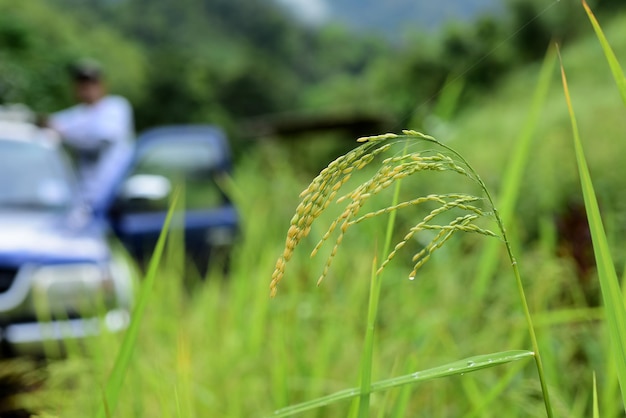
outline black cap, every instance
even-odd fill
[[[74,81],[99,81],[102,77],[102,69],[100,64],[96,61],[92,59],[87,58],[76,61],[70,67],[70,72],[71,76]]]

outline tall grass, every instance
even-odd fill
[[[310,286],[319,272],[323,272],[333,243],[312,260],[297,250],[290,259],[288,278],[282,282],[278,298],[268,299],[266,279],[284,245],[283,227],[298,203],[297,194],[308,185],[310,177],[289,164],[291,152],[269,140],[239,162],[230,186],[242,218],[244,235],[234,251],[231,273],[226,282],[214,275],[190,294],[181,290],[191,271],[180,265],[181,250],[176,233],[169,238],[133,345],[132,356],[118,382],[116,407],[111,416],[127,417],[266,416],[278,409],[283,416],[297,413],[307,417],[348,416],[353,401],[367,394],[370,416],[415,416],[520,417],[545,415],[545,404],[537,377],[537,365],[529,361],[534,351],[517,286],[509,270],[495,269],[480,298],[472,285],[485,244],[503,245],[498,238],[479,239],[475,232],[461,240],[457,230],[421,267],[414,280],[407,279],[415,265],[408,256],[424,249],[441,230],[425,229],[403,246],[384,269],[371,348],[371,383],[363,394],[361,376],[366,320],[374,257],[380,266],[386,258],[373,252],[384,247],[389,213],[396,213],[394,242],[399,242],[424,214],[417,203],[376,215],[350,227],[320,288]],[[453,120],[457,134],[448,142],[474,163],[491,190],[502,190],[496,198],[510,242],[521,262],[519,267],[543,362],[554,414],[562,417],[623,416],[623,405],[604,339],[605,308],[590,307],[569,257],[557,256],[558,236],[548,212],[528,212],[531,205],[541,205],[542,196],[568,192],[571,134],[560,88],[549,88],[530,149],[516,204],[506,217],[500,175],[511,161],[513,138],[519,138],[536,108],[528,94],[528,86],[536,83],[538,69],[528,67]],[[85,342],[87,354],[76,349],[63,361],[51,361],[46,365],[49,377],[40,398],[24,397],[22,403],[33,405],[47,417],[97,416],[104,404],[102,395],[124,336],[104,334]],[[457,172],[421,172],[419,181],[403,178],[401,198],[409,192],[423,196],[459,193]],[[593,117],[596,130],[610,138],[610,128],[622,129],[605,103],[605,82],[595,72],[592,85],[599,92],[578,105],[597,106],[600,112],[578,112],[583,139],[585,118]],[[594,60],[586,54],[599,46],[583,43],[563,52],[574,99]],[[343,213],[340,207],[329,206],[312,225],[301,245],[313,247],[326,234],[326,226]],[[481,198],[472,204],[487,214],[475,226],[498,231],[480,189],[470,180],[461,192]],[[393,203],[392,186],[363,207],[369,213]],[[602,169],[603,147],[586,147],[591,168]],[[376,172],[364,167],[344,187],[366,182]],[[602,198],[610,188],[593,171],[597,194]],[[620,144],[614,140],[607,152],[612,159],[621,151]],[[619,215],[618,208],[603,206],[603,215]],[[589,379],[594,369],[597,373],[597,397]],[[606,223],[610,242],[621,243]],[[534,236],[525,231],[536,227],[529,219],[541,224]],[[613,25],[606,35],[619,34],[620,25]],[[452,218],[441,218],[440,227],[449,227]],[[401,143],[392,157],[401,157],[404,149]],[[493,366],[473,373],[484,361]],[[431,144],[420,149],[427,154],[437,147]],[[507,257],[501,249],[499,259]]]
[[[166,240],[173,214],[176,208],[177,198],[178,194],[176,192],[173,196],[171,205],[167,214],[153,254],[149,263],[146,275],[142,283],[140,292],[137,299],[136,304],[132,312],[132,318],[129,326],[116,357],[110,374],[104,387],[103,403],[98,416],[103,418],[113,416],[116,408],[120,393],[123,389],[124,385],[124,379],[130,364],[131,358],[134,351],[139,333],[139,328],[146,310],[147,304],[150,299],[159,266],[164,249]]]
[[[359,417],[369,416],[370,371],[371,355],[380,284],[379,276],[387,265],[416,235],[425,231],[433,231],[430,241],[413,256],[414,268],[409,274],[409,279],[414,280],[420,268],[457,232],[475,233],[480,235],[497,236],[492,232],[476,224],[482,217],[493,214],[511,263],[524,315],[526,319],[544,400],[547,416],[553,415],[548,388],[538,344],[519,269],[506,233],[503,222],[483,181],[466,159],[450,147],[429,136],[413,131],[404,131],[403,135],[388,134],[358,139],[364,144],[333,161],[311,183],[300,195],[302,199],[291,222],[283,254],[279,257],[272,277],[271,294],[275,296],[277,287],[285,273],[285,268],[298,244],[307,237],[315,220],[332,204],[345,204],[345,208],[331,224],[310,255],[315,255],[324,243],[337,230],[337,236],[318,283],[328,274],[329,268],[349,228],[363,221],[388,213],[394,214],[397,210],[429,203],[433,205],[425,210],[425,214],[389,252],[389,240],[385,244],[382,262],[378,268],[374,258],[367,323],[367,329],[364,347],[364,360],[361,367],[361,387],[359,391],[342,392],[344,396],[332,398],[334,402],[347,396],[360,396]],[[401,180],[426,172],[452,172],[477,184],[486,197],[487,211],[475,205],[481,198],[461,193],[425,195],[398,202]],[[350,179],[354,172],[362,169],[377,159],[384,157],[386,153],[393,155],[382,160],[379,167],[370,178],[336,200],[337,194]],[[361,214],[361,210],[372,197],[382,192],[395,183],[396,187],[392,205]],[[408,152],[415,144],[421,142],[436,146],[437,150],[422,149]],[[326,396],[320,400],[307,403],[308,408],[329,404]],[[398,156],[393,156],[396,144],[403,144],[405,151]],[[394,217],[388,224],[386,238],[390,238]],[[467,368],[457,371],[461,374],[471,370]],[[445,216],[449,217],[446,225]]]
[[[601,219],[600,214],[582,148],[563,67],[561,66],[562,78],[574,134],[574,142],[585,203],[589,219],[603,297],[607,306],[607,314],[613,350],[617,363],[617,373],[623,388],[626,380],[626,311]],[[272,280],[272,295],[284,273],[285,266],[299,242],[308,235],[312,223],[334,198],[337,192],[348,180],[353,170],[358,170],[370,162],[367,158],[376,153],[364,146],[336,160],[314,180],[301,195],[303,199],[291,223],[284,255],[279,258]],[[316,253],[323,241],[328,239],[337,226],[341,224],[341,230],[324,268],[321,279],[328,274],[328,269],[348,228],[362,219],[397,210],[404,207],[421,203],[420,198],[397,204],[394,196],[394,203],[388,208],[369,213],[355,220],[364,200],[384,188],[388,185],[376,177],[382,173],[390,183],[419,171],[418,169],[411,171],[403,157],[384,159],[382,168],[369,180],[339,199],[338,203],[347,198],[352,199],[342,214],[335,219],[314,250],[312,256]],[[512,188],[506,198],[507,212],[511,212],[519,187],[523,165],[529,150],[530,139],[541,102],[547,91],[550,69],[554,65],[544,65],[543,77],[535,99],[534,111],[520,142],[518,156],[511,168],[505,184]],[[504,225],[496,209],[492,207],[512,264],[523,308],[527,320],[548,417],[553,414],[538,344],[518,268],[505,232]],[[283,414],[315,408],[346,397],[360,396],[359,416],[369,416],[369,365],[365,364],[368,380],[363,381],[359,391],[351,389],[277,412]],[[626,90],[625,78],[598,24],[587,5],[582,1],[601,42],[619,88]],[[457,226],[452,221],[448,226],[449,235],[442,239],[440,234],[413,258],[418,261],[410,275],[412,281],[421,262],[427,260],[432,252],[441,247]],[[381,272],[385,265],[418,229],[431,219],[432,214],[439,214],[435,208],[424,220],[411,230],[388,256],[376,273]],[[485,283],[493,266],[494,253],[490,250],[484,258],[480,283]],[[368,314],[368,330],[365,343],[365,351],[371,353],[372,317]],[[367,138],[366,141],[392,141],[398,139],[396,135],[389,134],[378,137]],[[370,313],[377,310],[377,296],[370,300]],[[488,191],[480,178],[475,176],[489,200],[493,204]],[[597,401],[594,376],[594,415],[597,410]],[[466,162],[459,154],[442,144],[438,143],[461,159]],[[403,162],[395,167],[385,166],[390,162]],[[479,286],[481,297],[485,288],[484,284]],[[376,283],[377,274],[372,274],[372,283]],[[412,158],[420,160],[420,154],[415,153]],[[379,284],[371,288],[377,294]],[[436,166],[436,170],[445,171],[444,167]],[[376,149],[385,151],[386,144]],[[453,171],[462,172],[456,166]],[[471,166],[466,166],[475,174]]]
[[[623,406],[626,410],[626,307],[602,219],[599,206],[590,173],[585,156],[570,93],[564,66],[561,60],[561,73],[564,92],[572,127],[573,137],[582,191],[590,229],[604,306],[607,325],[611,342],[611,351],[621,389]],[[600,42],[625,105],[626,105],[626,78],[599,24],[588,5],[583,0],[583,4]]]

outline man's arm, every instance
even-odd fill
[[[128,136],[132,118],[132,111],[129,104],[124,98],[107,98],[105,102],[98,104],[96,108],[75,107],[55,114],[50,121],[50,125],[61,134],[66,144],[80,152],[89,153],[97,153],[101,151],[112,143],[124,139]]]

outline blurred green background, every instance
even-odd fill
[[[498,197],[501,180],[528,115],[541,63],[550,42],[560,42],[587,155],[619,272],[626,262],[626,171],[619,161],[626,152],[626,115],[598,42],[578,0],[438,1],[443,11],[432,12],[433,2],[390,1],[280,2],[245,0],[0,0],[0,103],[24,103],[38,112],[48,113],[73,104],[66,66],[78,57],[91,56],[102,62],[111,91],[128,97],[134,107],[138,131],[157,125],[177,123],[211,123],[226,129],[235,153],[235,170],[228,186],[243,217],[243,235],[234,252],[232,271],[227,281],[212,279],[189,295],[181,286],[193,272],[184,268],[172,240],[141,334],[115,417],[234,417],[265,416],[278,408],[356,385],[363,337],[371,260],[384,235],[384,220],[365,224],[351,232],[325,282],[317,289],[314,284],[323,267],[323,256],[309,260],[307,253],[325,230],[319,225],[291,262],[277,299],[268,300],[270,277],[301,190],[329,162],[354,146],[356,137],[410,128],[430,134],[460,151]],[[514,218],[508,220],[534,314],[558,417],[591,416],[591,372],[598,374],[602,416],[624,417],[607,352],[594,265],[571,141],[571,132],[560,81],[556,71],[539,119]],[[510,271],[503,266],[490,282],[487,296],[473,298],[472,283],[484,238],[457,237],[432,259],[419,280],[407,281],[411,256],[397,257],[385,274],[375,355],[374,378],[387,378],[471,355],[529,346]],[[439,381],[372,397],[376,416],[542,416],[542,404],[533,366],[522,364]],[[40,390],[19,395],[22,403],[46,416],[91,417],[100,406],[102,389],[121,336],[103,336],[89,345],[88,354],[74,352],[67,360],[48,363]],[[619,59],[626,60],[626,11],[623,0],[590,0]],[[445,176],[412,185],[407,194],[451,188],[451,180]],[[314,417],[347,416],[347,402],[302,415]],[[415,224],[411,211],[399,214],[398,224],[404,228]],[[31,369],[13,362],[6,373]]]
[[[242,128],[251,118],[286,112],[360,114],[374,114],[395,126],[404,127],[410,123],[419,125],[430,112],[446,81],[461,76],[465,83],[457,111],[469,108],[514,69],[541,58],[551,39],[566,43],[589,31],[581,6],[575,1],[504,0],[442,1],[436,6],[427,1],[359,2],[345,0],[326,4],[322,1],[302,2],[287,0],[281,2],[241,0],[228,1],[172,0],[67,0],[16,2],[4,0],[0,1],[0,102],[23,102],[41,112],[50,112],[72,103],[64,69],[77,57],[91,56],[103,62],[111,89],[128,97],[135,107],[138,129],[165,123],[212,122],[226,127],[234,138],[258,135]],[[620,9],[621,0],[597,0],[590,5],[608,14]],[[323,3],[316,22],[306,21],[315,7],[300,4]]]

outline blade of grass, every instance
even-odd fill
[[[599,412],[598,399],[597,388],[596,375],[594,371],[593,376],[593,418],[599,418],[600,416]]]
[[[547,52],[540,71],[539,80],[536,86],[529,114],[524,124],[522,131],[516,141],[516,146],[514,150],[500,189],[502,192],[498,199],[498,207],[506,228],[510,228],[521,187],[525,168],[529,157],[538,121],[541,115],[550,85],[556,61],[556,55],[554,47],[550,47]],[[482,300],[488,288],[490,280],[497,269],[499,260],[498,253],[500,243],[495,240],[486,240],[478,266],[473,293],[477,300]]]
[[[370,294],[368,306],[367,326],[360,370],[360,380],[361,394],[358,407],[358,418],[368,418],[370,415],[369,411],[370,397],[369,389],[371,382],[371,374],[373,355],[374,336],[382,279],[382,273],[378,274],[377,261],[375,256],[372,266],[372,272],[370,286]],[[389,214],[383,250],[383,255],[381,259],[385,259],[391,248],[391,244],[396,217],[396,211],[394,210]],[[401,181],[400,180],[395,183],[392,206],[396,206],[399,201]],[[407,144],[405,146],[403,154],[406,154]]]
[[[595,16],[585,0],[582,0],[582,4],[587,14],[602,47],[621,96],[623,102],[626,106],[626,77],[601,27]]]
[[[606,416],[613,417],[620,416],[620,412],[623,408],[619,401],[619,396],[615,396],[619,391],[619,382],[615,365],[615,357],[612,352],[612,342],[607,334],[602,342],[603,350],[602,354],[606,359],[604,366],[603,380],[602,385],[603,389],[602,394],[602,408]]]
[[[193,377],[190,335],[192,335],[187,324],[181,326],[178,336],[178,341],[176,353],[176,384],[177,392],[179,396],[178,400],[178,415],[182,417],[193,417],[197,416],[194,409],[193,395]]]
[[[402,389],[395,402],[393,411],[391,415],[393,417],[405,417],[407,414],[407,410],[412,389],[410,385],[405,385]],[[414,370],[415,365],[416,361],[412,358],[408,360],[410,366],[409,370]]]
[[[131,317],[130,325],[126,332],[119,351],[116,357],[115,362],[104,389],[104,395],[105,401],[99,411],[98,417],[102,418],[110,416],[113,416],[123,384],[124,378],[129,366],[131,357],[135,347],[139,332],[139,327],[153,288],[157,271],[163,252],[168,231],[178,199],[178,193],[175,192],[154,251],[150,261],[147,273],[142,283],[139,296]]]
[[[608,327],[614,358],[622,395],[623,404],[626,405],[626,307],[623,300],[620,286],[603,225],[597,200],[580,138],[577,122],[571,100],[564,68],[561,59],[561,72],[563,87],[572,127],[574,144],[582,190],[591,236],[604,305],[606,322]]]
[[[597,37],[603,49],[604,53],[621,96],[623,102],[626,106],[626,77],[622,68],[599,23],[588,4],[583,0],[582,3],[584,8],[593,27]],[[617,381],[608,377],[607,380],[609,383],[606,391],[608,400],[613,392],[611,388]],[[595,384],[595,373],[594,375],[594,416],[600,416],[595,414],[597,406],[597,396]],[[615,367],[606,366],[610,374],[615,376],[616,372]],[[622,283],[626,283],[626,269],[622,276]],[[623,294],[626,289],[622,286]],[[614,364],[614,361],[610,361],[609,364]],[[609,412],[614,408],[608,408]],[[622,390],[622,397],[624,397],[624,393]],[[614,349],[609,350],[614,351]]]
[[[429,369],[397,377],[379,381],[371,384],[368,393],[386,390],[392,388],[401,386],[448,376],[459,375],[476,371],[482,369],[496,366],[534,356],[534,352],[523,350],[514,350],[476,356],[467,358]],[[281,409],[274,412],[271,417],[284,417],[314,409],[342,400],[350,399],[361,395],[361,390],[358,388],[349,388],[330,395]]]
[[[381,283],[381,274],[376,274],[377,268],[377,260],[375,256],[372,262],[372,270],[370,282],[370,293],[368,305],[367,327],[363,350],[360,374],[360,397],[358,407],[358,418],[369,418],[370,400],[371,372],[372,367],[373,355],[374,336],[380,291]]]

